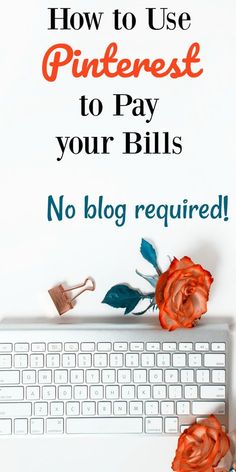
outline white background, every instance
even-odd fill
[[[233,319],[235,312],[235,126],[235,21],[236,7],[234,1],[201,0],[149,2],[144,0],[134,2],[122,0],[109,6],[105,0],[100,0],[99,4],[87,1],[50,1],[5,2],[1,7],[1,87],[0,91],[1,123],[1,170],[0,174],[1,214],[0,265],[1,296],[0,317],[58,317],[47,292],[55,284],[62,282],[72,285],[90,275],[96,279],[97,290],[81,297],[71,316],[107,315],[122,314],[101,303],[106,291],[115,283],[128,282],[147,291],[149,287],[135,273],[135,267],[147,273],[152,271],[138,253],[142,236],[152,240],[158,248],[163,269],[168,265],[167,255],[179,257],[188,255],[211,271],[215,279],[210,298],[208,317],[225,317]],[[149,464],[148,470],[155,469],[166,472],[176,443],[158,442],[159,448],[157,453],[157,441],[150,438],[144,441],[124,438],[115,443],[110,439],[84,443],[85,439],[64,441],[63,448],[55,441],[40,441],[40,461],[32,467],[28,442],[16,447],[21,459],[8,467],[7,459],[12,447],[0,449],[6,472],[24,471],[81,469],[84,459],[83,470],[141,471]],[[42,58],[48,47],[58,42],[66,42],[75,48],[81,49],[84,57],[102,57],[107,45],[112,41],[119,43],[119,57],[184,57],[190,44],[198,40],[201,46],[200,54],[204,73],[199,79],[156,79],[146,74],[137,79],[73,79],[68,70],[59,72],[59,79],[53,83],[45,82],[41,72]],[[167,229],[158,219],[134,221],[131,210],[136,203],[181,203],[185,197],[193,203],[215,203],[219,194],[229,195],[229,221],[217,220],[173,220]],[[47,218],[47,199],[50,194],[56,197],[64,193],[66,201],[79,206],[87,193],[94,202],[103,194],[107,203],[126,203],[128,207],[127,223],[121,228],[117,228],[112,220],[84,220],[80,217],[70,220],[48,223]],[[183,137],[183,153],[179,156],[122,156],[121,132],[128,131],[166,131]],[[48,31],[48,7],[67,7],[75,11],[105,11],[100,32]],[[57,163],[58,147],[54,136],[82,136],[87,135],[113,135],[116,139],[111,156],[74,156],[68,153],[61,162]],[[135,98],[161,98],[151,124],[147,125],[144,118],[134,118],[128,110],[124,118],[113,118],[112,93],[129,93]],[[188,11],[193,19],[189,31],[152,31],[147,28],[145,7],[164,7],[177,12]],[[112,25],[112,10],[134,11],[137,17],[137,27],[132,31],[114,32]],[[81,118],[78,100],[82,94],[90,98],[98,97],[104,101],[104,112],[99,118]],[[29,463],[28,469],[23,460],[24,453]],[[164,462],[160,470],[160,451]],[[113,452],[104,459],[107,450]]]

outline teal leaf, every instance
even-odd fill
[[[145,260],[152,264],[155,269],[158,270],[157,257],[156,251],[155,250],[151,243],[143,239],[142,238],[141,244],[140,251]]]
[[[144,297],[142,293],[138,290],[132,288],[127,285],[123,284],[119,284],[112,287],[107,293],[102,303],[105,303],[115,308],[125,308],[125,314],[129,314]]]
[[[137,275],[138,275],[147,281],[151,284],[151,286],[155,288],[157,284],[158,277],[157,275],[151,276],[145,275],[141,273],[137,270],[136,271]]]

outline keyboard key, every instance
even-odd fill
[[[131,371],[126,369],[124,369],[116,371],[118,372],[118,383],[129,383],[131,380]]]
[[[50,406],[50,412],[51,416],[63,416],[64,412],[64,403],[62,402],[52,402]]]
[[[185,392],[184,397],[187,399],[197,399],[198,397],[198,390],[197,386],[185,386],[184,391]]]
[[[100,371],[97,369],[91,369],[86,371],[86,381],[88,384],[99,383],[100,377]]]
[[[27,419],[15,419],[14,422],[14,434],[19,435],[26,435],[28,432],[28,423]]]
[[[142,342],[135,343],[137,342],[133,343],[130,343],[130,350],[133,351],[143,351],[144,349],[144,343]]]
[[[190,413],[190,403],[188,402],[182,402],[184,401],[180,402],[178,400],[177,405],[177,414],[181,416],[182,415],[189,415]]]
[[[54,373],[54,380],[55,384],[66,384],[68,381],[68,371],[66,370],[55,370]],[[73,379],[75,379],[78,372],[82,372],[83,371],[78,371],[74,370],[76,371],[71,371],[71,375]],[[76,383],[80,383],[79,380],[78,382],[74,382]]]
[[[31,403],[21,402],[23,403],[15,403],[11,402],[13,403],[0,403],[0,416],[9,418],[12,417],[26,417],[31,416],[31,413],[32,407]]]
[[[127,403],[125,402],[117,401],[119,402],[114,402],[113,407],[113,411],[114,415],[126,415],[127,413]]]
[[[115,386],[111,385],[110,386],[106,386],[105,391],[106,392],[105,395],[106,399],[118,399],[119,397],[119,386]]]
[[[72,397],[72,387],[70,386],[59,386],[58,389],[58,398],[61,400],[70,400]]]
[[[211,345],[211,349],[214,351],[225,351],[226,347],[226,344],[224,343],[218,342],[220,343],[212,343]]]
[[[46,348],[46,347],[45,343],[32,343],[31,346],[31,351],[34,352],[45,352]]]
[[[147,371],[143,369],[135,369],[133,372],[133,379],[134,383],[145,383],[147,380]]]
[[[14,384],[18,384],[20,381],[20,372],[15,370],[3,370],[1,371],[0,372],[0,384],[2,385],[7,384],[5,385]]]
[[[48,351],[51,352],[61,352],[62,350],[62,343],[58,342],[59,343],[48,343]]]
[[[95,415],[96,411],[95,404],[96,406],[95,402],[91,402],[87,401],[89,402],[82,402],[82,409],[81,414],[85,416],[91,416]]]
[[[34,405],[34,415],[42,417],[43,416],[47,416],[48,414],[48,403],[46,402],[36,402]]]
[[[205,369],[198,369],[196,373],[197,381],[199,383],[208,383],[210,380],[210,371]]]
[[[73,384],[79,384],[84,382],[84,371],[80,369],[81,370],[71,370],[70,373],[70,382]],[[64,383],[67,383],[67,379],[66,382]]]
[[[162,418],[151,418],[149,417],[145,419],[145,429],[146,433],[162,433],[163,429],[163,422]]]
[[[192,351],[193,349],[193,343],[189,342],[186,343],[182,342],[180,343],[179,344],[179,350],[182,351]]]
[[[178,399],[182,398],[182,386],[176,385],[170,385],[169,388],[169,398],[172,399]]]
[[[79,354],[78,357],[78,366],[81,367],[91,367],[92,363],[92,358],[91,354]]]
[[[42,419],[31,419],[30,422],[30,430],[31,434],[39,435],[44,433],[44,420]]]
[[[25,384],[35,384],[36,382],[36,371],[34,370],[24,370],[22,373],[22,383]]]
[[[23,387],[0,387],[0,400],[10,401],[19,400],[23,400]]]
[[[81,343],[81,351],[84,352],[93,352],[95,349],[95,343],[91,342],[83,342],[85,343]]]
[[[151,342],[147,343],[146,344],[146,350],[149,351],[160,351],[160,343],[158,342],[149,343]]]
[[[173,415],[174,413],[174,402],[161,402],[161,414],[164,415]]]
[[[63,418],[48,418],[46,421],[46,430],[48,434],[62,434],[64,431],[64,422]]]
[[[87,399],[88,397],[88,390],[87,386],[75,386],[74,389],[74,399],[77,400]]]
[[[32,386],[30,387],[26,387],[26,399],[34,401],[35,400],[39,400],[40,396],[40,388],[37,386]]]
[[[138,367],[139,365],[139,355],[137,354],[126,354],[125,357],[125,366],[128,367]]]
[[[67,402],[66,405],[66,414],[69,416],[75,416],[79,415],[80,411],[80,406],[79,402]]]
[[[205,342],[201,343],[195,343],[195,350],[198,351],[208,351],[209,349],[209,344],[208,342]]]
[[[221,386],[215,385],[214,386],[210,385],[208,386],[201,386],[200,389],[200,397],[204,399],[225,399],[225,386]]]
[[[0,368],[10,368],[12,365],[12,359],[11,355],[0,355]]]
[[[225,383],[225,379],[226,375],[225,370],[212,370],[212,382],[215,383]]]
[[[64,343],[64,350],[67,352],[77,352],[79,348],[79,346],[77,342],[70,343],[66,342],[68,343]]]
[[[8,343],[0,343],[0,353],[9,352],[11,352],[13,348],[12,344]]]
[[[121,398],[124,399],[130,400],[135,398],[135,387],[133,386],[122,386],[121,389]]]
[[[52,382],[52,371],[50,370],[46,370],[47,369],[43,370],[39,370],[38,373],[38,380],[39,384],[51,384]]]
[[[144,367],[154,367],[155,363],[155,355],[151,353],[147,353],[149,354],[141,354],[141,366]]]
[[[43,386],[42,391],[42,396],[43,400],[55,400],[56,398],[56,390],[55,386]]]
[[[178,382],[178,378],[179,374],[178,375],[178,370],[173,370],[175,369],[167,370],[169,369],[165,370],[165,382],[168,383],[176,383]]]
[[[216,353],[218,354],[205,354],[204,357],[204,365],[207,367],[225,367],[225,354],[220,354]]]
[[[112,346],[110,342],[99,342],[97,346],[97,350],[101,352],[107,352],[111,351]]]
[[[99,400],[103,399],[103,391],[104,387],[100,385],[98,386],[91,386],[90,389],[90,398],[95,400]]]
[[[15,352],[28,352],[29,350],[29,344],[27,343],[16,343],[14,347]]]
[[[163,379],[163,371],[159,369],[151,369],[149,372],[149,381],[152,383],[162,383]]]
[[[188,356],[189,366],[192,367],[201,367],[202,365],[202,358],[201,354],[189,354]]]
[[[186,354],[173,354],[173,366],[176,367],[182,367],[186,366]]]
[[[102,382],[105,383],[114,383],[116,379],[116,371],[112,369],[106,369],[101,371],[102,375]]]
[[[155,402],[148,401],[146,402],[145,403],[145,411],[146,415],[152,416],[154,415],[158,415],[159,411],[159,406],[158,402],[154,401]]]
[[[75,354],[63,354],[62,357],[62,367],[67,368],[74,368],[76,365],[76,358]]]
[[[12,431],[11,420],[9,419],[0,419],[0,435],[10,435]]]
[[[115,342],[114,345],[114,351],[127,351],[128,349],[128,344],[127,342],[123,342],[121,343]]]
[[[107,354],[94,354],[94,366],[97,367],[107,367],[108,363],[108,361]]]
[[[131,433],[142,433],[142,418],[68,418],[66,424],[66,428],[67,434],[76,434],[83,433],[88,434],[92,433],[96,434],[99,433],[108,434]]]
[[[185,369],[180,371],[181,373],[181,383],[193,383],[194,381],[194,372],[193,370]]]
[[[149,385],[145,385],[141,386],[139,385],[137,388],[137,398],[140,399],[147,399],[151,398],[151,387]]]
[[[112,406],[111,402],[98,402],[98,415],[103,416],[108,416],[112,414]]]
[[[44,366],[44,355],[42,354],[32,354],[34,355],[30,355],[30,367],[33,368],[43,368]]]
[[[172,343],[168,342],[164,342],[162,345],[163,352],[164,351],[175,351],[177,348],[177,344],[174,342],[175,343],[171,342]]]
[[[47,368],[56,368],[60,367],[60,358],[59,354],[47,354],[46,359],[46,364]]]
[[[225,413],[225,403],[220,401],[216,402],[209,402],[197,401],[192,403],[192,413],[195,415],[200,415],[207,416],[211,414],[220,415],[224,415]]]
[[[178,431],[178,418],[176,417],[167,417],[169,418],[165,418],[165,432],[168,433],[177,433]]]
[[[110,367],[122,367],[124,364],[123,358],[123,354],[110,354],[110,359],[109,357],[110,363]]]
[[[169,367],[170,365],[170,361],[171,359],[170,354],[157,354],[157,366],[160,367]]]
[[[130,415],[142,415],[143,413],[143,403],[139,401],[131,401],[129,405],[129,411]]]
[[[153,398],[156,399],[165,399],[167,396],[167,387],[163,385],[161,386],[153,386]]]

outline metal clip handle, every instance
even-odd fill
[[[87,291],[94,291],[95,289],[95,284],[94,280],[90,277],[87,277],[84,282],[68,289],[64,289],[64,292],[69,292],[79,288],[83,289],[79,291],[71,300],[72,301],[73,301],[84,292]]]

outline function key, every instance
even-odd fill
[[[45,343],[33,343],[32,342],[31,347],[32,352],[44,352],[46,350],[46,346]]]
[[[104,352],[111,351],[111,348],[112,346],[110,342],[99,342],[97,346],[97,350],[100,351]]]
[[[114,350],[117,351],[127,351],[128,347],[128,343],[126,342],[115,342],[114,345]]]
[[[134,342],[130,343],[130,350],[133,351],[143,351],[144,349],[144,343],[142,342]]]
[[[164,342],[163,345],[163,351],[174,351],[177,349],[177,345],[174,341],[174,343]]]
[[[185,342],[187,343],[182,342],[180,343],[179,344],[179,350],[182,351],[192,351],[193,349],[193,344],[190,342]]]
[[[93,352],[95,349],[95,343],[91,342],[83,342],[85,343],[81,343],[81,351],[84,352]]]
[[[11,352],[12,350],[12,344],[8,343],[0,343],[0,352]]]
[[[15,351],[18,352],[28,352],[29,350],[29,344],[27,343],[16,343],[15,346]]]
[[[226,346],[225,343],[220,342],[218,343],[212,343],[211,346],[212,350],[215,351],[225,351]]]
[[[209,343],[207,342],[201,342],[203,343],[197,342],[199,343],[195,343],[195,350],[198,351],[208,351],[209,349]]]
[[[160,349],[160,343],[158,342],[147,342],[146,345],[146,350],[149,351],[159,351]]]
[[[74,342],[70,343],[68,342],[64,344],[64,348],[66,352],[77,351],[78,351],[79,347],[78,343]]]
[[[62,343],[58,342],[60,343],[48,343],[48,351],[51,352],[58,352],[62,351]]]

